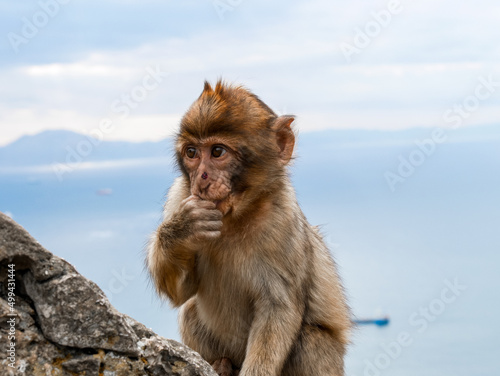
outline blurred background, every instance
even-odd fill
[[[388,326],[362,325],[354,333],[347,360],[347,376],[371,375],[497,375],[500,304],[500,173],[500,2],[489,0],[457,3],[451,0],[425,1],[299,1],[221,0],[187,1],[48,0],[0,1],[0,9],[0,210],[16,220],[50,251],[72,263],[83,275],[99,284],[114,306],[166,337],[179,339],[175,311],[156,297],[144,267],[144,246],[160,220],[165,193],[178,173],[173,165],[171,137],[185,111],[201,92],[205,78],[214,83],[219,77],[249,87],[278,113],[296,114],[299,135],[295,161],[290,170],[302,208],[311,223],[320,226],[340,270],[355,318],[390,318]]]

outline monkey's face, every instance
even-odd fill
[[[185,144],[180,151],[183,166],[189,177],[191,187],[191,194],[198,196],[203,200],[212,201],[223,214],[227,214],[231,208],[232,203],[234,196],[232,178],[237,169],[238,163],[235,152],[223,139],[212,137],[201,142],[190,142]]]
[[[216,203],[218,209],[225,215],[231,212],[234,218],[241,218],[247,209],[255,207],[256,201],[273,191],[280,188],[282,184],[282,176],[286,174],[285,167],[292,155],[295,137],[290,127],[293,117],[287,116],[278,116],[257,97],[245,89],[238,87],[224,86],[220,81],[214,89],[207,83],[202,93],[182,118],[176,142],[176,151],[178,166],[189,181],[191,194]]]

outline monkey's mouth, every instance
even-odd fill
[[[227,199],[228,198],[224,198],[224,199],[215,200],[213,201],[216,206],[217,209],[220,209],[223,204],[224,204]]]
[[[211,201],[216,205],[216,209],[220,210],[224,215],[229,211],[230,205],[230,196],[225,196],[227,197]]]

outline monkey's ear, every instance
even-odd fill
[[[204,86],[203,93],[206,93],[213,92],[213,90],[209,82],[205,80],[204,82]]]
[[[276,133],[276,141],[280,151],[280,158],[284,164],[287,164],[290,160],[292,156],[295,142],[295,136],[293,131],[291,128],[291,124],[294,120],[294,117],[286,115],[278,117],[274,122],[273,128]]]

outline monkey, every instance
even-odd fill
[[[244,87],[218,80],[214,88],[206,80],[202,93],[182,117],[179,130],[175,138],[175,153],[179,174],[168,191],[162,222],[152,236],[147,248],[146,265],[159,295],[168,299],[174,307],[179,307],[179,330],[183,342],[202,356],[221,376],[344,376],[344,359],[351,329],[350,312],[335,263],[317,228],[310,225],[299,206],[288,170],[295,146],[294,115],[277,116],[261,99]]]

